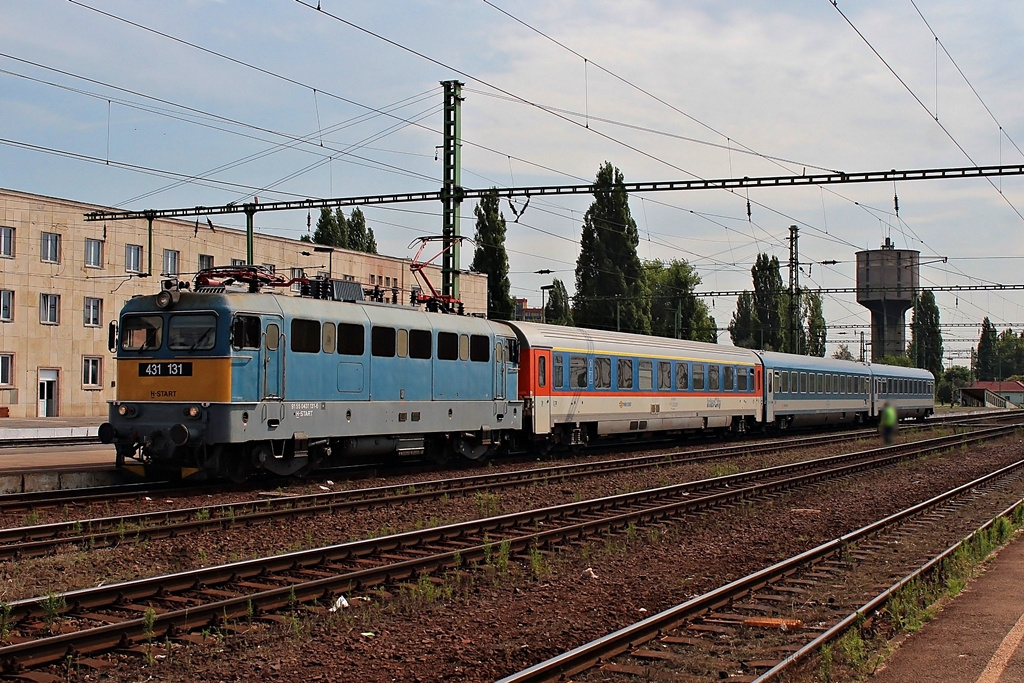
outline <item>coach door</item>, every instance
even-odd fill
[[[534,392],[534,433],[546,434],[550,431],[551,413],[551,391],[554,380],[552,363],[552,352],[548,350],[536,351],[532,359],[534,361],[530,370],[533,375],[530,382]]]
[[[263,332],[262,365],[262,399],[276,399],[283,398],[284,385],[283,374],[283,346],[285,342],[285,338],[281,330],[281,320],[277,318],[265,319],[265,327]]]
[[[774,372],[766,367],[764,372],[765,394],[765,419],[766,423],[770,423],[774,421],[774,394],[777,388],[776,385],[779,373],[776,371]],[[757,373],[760,374],[760,368]]]

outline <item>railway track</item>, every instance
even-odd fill
[[[871,524],[505,678],[499,683],[535,683],[572,678],[580,682],[613,674],[638,676],[645,680],[728,680],[760,683],[776,679],[849,631],[871,621],[901,589],[926,575],[943,571],[943,564],[976,535],[995,525],[1000,517],[1024,517],[1024,459]]]
[[[65,521],[0,529],[0,560],[40,556],[71,544],[93,548],[151,539],[166,538],[198,531],[264,523],[278,518],[327,514],[385,504],[413,502],[455,495],[468,495],[485,490],[563,481],[589,476],[705,462],[743,455],[755,455],[856,440],[865,437],[866,430],[825,435],[797,437],[789,440],[739,444],[692,452],[680,452],[615,459],[438,480],[426,480],[414,483],[290,496],[276,496],[231,503]],[[863,458],[865,454],[851,454],[840,458]]]
[[[1002,426],[886,448],[856,459],[840,456],[684,484],[624,494],[263,558],[8,603],[4,608],[8,644],[0,647],[0,660],[7,671],[59,661],[71,653],[91,653],[131,642],[174,637],[188,639],[188,633],[226,620],[250,618],[302,603],[330,603],[340,594],[488,561],[496,555],[522,558],[528,563],[531,553],[588,537],[617,532],[633,525],[673,519],[707,509],[890,466],[925,453],[1011,434],[1017,426]]]
[[[97,502],[138,499],[148,496],[176,497],[193,495],[199,490],[210,493],[256,490],[253,485],[195,484],[185,487],[173,482],[138,482],[120,485],[71,489],[14,493],[0,495],[0,512],[5,513],[26,510],[83,506]],[[970,425],[990,421],[999,422],[1017,419],[1017,413],[1010,411],[993,411],[966,415],[947,415],[935,417],[908,429],[914,429],[953,425]],[[870,437],[876,434],[875,429],[858,429],[805,437],[808,441],[829,442]],[[361,468],[346,468],[347,474],[380,473],[380,464],[376,463]],[[757,440],[752,442],[754,446],[779,441],[775,439],[769,441]],[[320,477],[334,476],[329,470],[319,473]],[[646,446],[648,442],[639,442]]]

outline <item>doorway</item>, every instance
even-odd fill
[[[58,414],[57,395],[58,397],[58,370],[54,369],[40,369],[38,373],[38,392],[37,413],[38,417],[56,417]]]

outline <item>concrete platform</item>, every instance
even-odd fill
[[[925,624],[921,631],[906,637],[884,667],[869,679],[875,683],[904,683],[908,681],[923,683],[1024,683],[1024,538],[1019,537],[1004,548],[988,564],[984,573],[969,584],[965,590],[941,610],[935,619]]]
[[[0,419],[0,441],[6,445],[10,442],[35,439],[56,438],[92,437],[97,435],[99,425],[106,420],[102,418],[58,418]]]

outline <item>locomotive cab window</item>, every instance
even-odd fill
[[[362,356],[365,351],[365,332],[362,325],[346,323],[337,323],[337,350],[339,354]]]
[[[179,314],[170,316],[168,323],[168,347],[173,350],[183,350],[187,351],[202,350],[208,350],[214,348],[216,341],[216,316],[211,314]]]
[[[128,351],[145,351],[159,349],[162,342],[163,320],[161,316],[124,316],[121,325],[121,349]]]
[[[633,389],[633,363],[632,359],[618,359],[617,369],[618,371],[618,389]]]
[[[296,318],[291,321],[291,336],[290,343],[291,351],[303,353],[319,353],[321,341],[321,323],[317,320],[313,320]]]
[[[261,322],[259,316],[243,315],[237,315],[232,322],[231,333],[231,344],[234,349],[258,349],[260,346],[261,330]]]
[[[490,359],[490,342],[488,337],[483,335],[471,335],[469,341],[469,360],[473,362],[488,362]],[[500,359],[495,360],[500,361]]]
[[[564,389],[564,362],[562,354],[552,354],[552,365],[553,385],[555,389]]]

